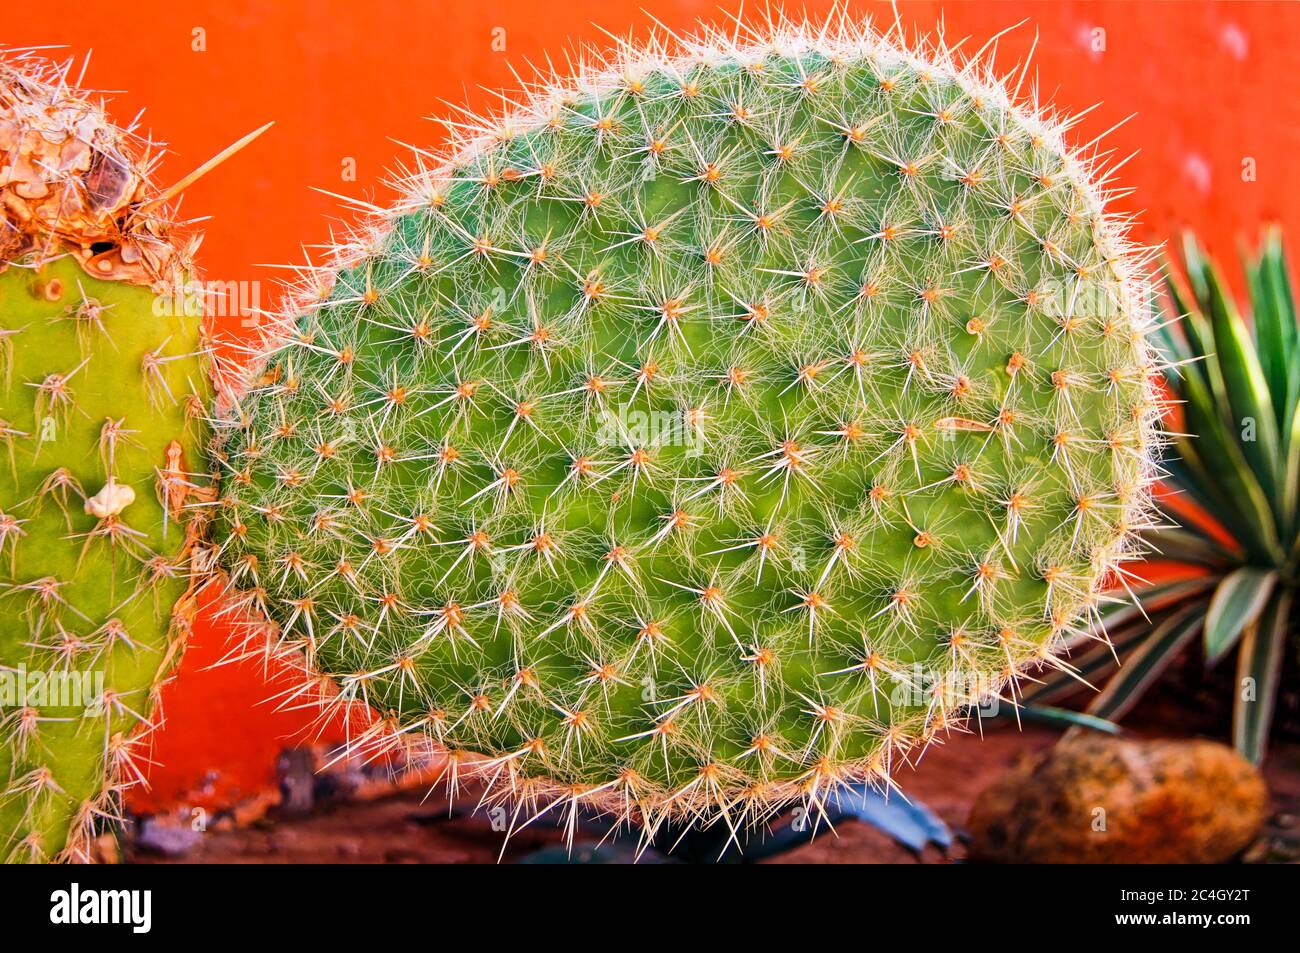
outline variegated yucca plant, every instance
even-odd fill
[[[1095,642],[1073,660],[1081,677],[1097,680],[1119,659],[1124,663],[1087,708],[1090,713],[1114,720],[1122,717],[1182,652],[1199,639],[1205,663],[1214,667],[1236,651],[1233,739],[1238,750],[1255,761],[1263,759],[1283,673],[1295,660],[1296,639],[1292,622],[1300,552],[1300,415],[1300,349],[1293,292],[1280,232],[1268,231],[1258,253],[1245,263],[1250,315],[1240,312],[1219,269],[1190,235],[1183,241],[1181,270],[1171,262],[1164,271],[1169,316],[1155,336],[1172,360],[1166,383],[1182,417],[1167,461],[1168,491],[1159,497],[1167,521],[1144,534],[1155,559],[1174,561],[1194,570],[1193,576],[1134,589],[1136,600],[1101,617],[1113,646]],[[1059,676],[1027,697],[1034,702],[1049,701],[1070,689]]]

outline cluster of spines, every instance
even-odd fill
[[[326,712],[361,705],[380,714],[353,746],[366,755],[426,745],[487,776],[521,803],[593,805],[655,824],[663,816],[756,820],[794,796],[818,801],[850,779],[886,784],[892,764],[960,719],[964,705],[1051,656],[1131,547],[1155,469],[1156,367],[1143,339],[1142,256],[1126,245],[1084,163],[1060,141],[1067,123],[1015,106],[979,59],[958,65],[944,49],[912,54],[866,29],[781,26],[752,43],[711,33],[678,52],[629,50],[566,87],[548,86],[500,122],[471,121],[434,172],[419,152],[399,204],[303,278],[307,288],[258,348],[262,362],[217,454],[227,483],[220,506],[230,614],[248,627],[248,644],[295,654],[309,676],[290,699],[324,690]],[[907,683],[913,662],[936,668],[966,687],[892,704],[884,682]],[[864,96],[827,95],[856,68],[872,87]],[[650,419],[676,435],[667,447],[635,431]],[[1102,288],[1101,313],[1074,303]]]

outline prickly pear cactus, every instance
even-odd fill
[[[157,690],[178,657],[193,612],[188,558],[198,524],[184,505],[198,488],[187,468],[201,460],[207,387],[194,300],[185,292],[188,252],[173,245],[169,226],[130,134],[111,125],[98,105],[64,83],[65,70],[13,51],[0,55],[0,432],[0,859],[8,861],[85,860],[94,829],[116,815],[116,792],[143,780],[146,735],[158,724]]]
[[[518,804],[514,819],[585,805],[654,827],[663,819],[743,826],[800,797],[815,807],[853,781],[889,785],[891,770],[990,695],[1012,703],[1017,674],[1053,660],[1053,650],[1097,603],[1104,579],[1128,552],[1149,492],[1156,416],[1139,257],[1110,216],[1089,163],[1062,142],[1068,124],[1013,98],[982,63],[959,63],[941,49],[908,50],[865,29],[785,26],[749,44],[711,33],[680,48],[625,49],[570,83],[545,83],[501,120],[472,119],[435,169],[420,152],[402,199],[304,280],[304,293],[267,336],[267,354],[222,439],[220,529],[232,617],[243,617],[248,639],[298,657],[308,678],[291,699],[319,690],[327,710],[367,705],[378,717],[352,744],[369,757],[413,745],[447,755],[453,779],[474,771]]]

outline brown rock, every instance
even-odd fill
[[[980,794],[970,811],[971,859],[1004,863],[1216,863],[1230,858],[1248,846],[1265,820],[1268,795],[1262,778],[1254,766],[1223,744],[1201,740],[1128,740],[1090,732],[1070,739],[1010,769]]]

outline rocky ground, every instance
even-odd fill
[[[473,863],[516,862],[541,849],[563,842],[563,832],[545,819],[513,835],[502,854],[503,836],[481,812],[472,814],[472,791],[452,810],[440,789],[431,795],[425,782],[408,781],[406,790],[358,771],[315,773],[310,752],[289,752],[281,763],[282,793],[279,805],[211,819],[206,832],[195,832],[188,813],[138,822],[126,844],[124,860],[141,863]],[[974,797],[999,773],[1026,755],[1050,747],[1060,735],[1057,729],[1028,725],[1021,730],[999,723],[979,737],[956,737],[927,751],[916,767],[899,772],[898,781],[911,799],[924,803],[959,835],[956,844],[946,852],[932,846],[914,854],[869,824],[847,820],[765,863],[945,863],[965,857],[961,836]],[[1263,834],[1242,858],[1248,861],[1293,861],[1300,857],[1300,744],[1276,745],[1265,771],[1273,799],[1272,817]]]

